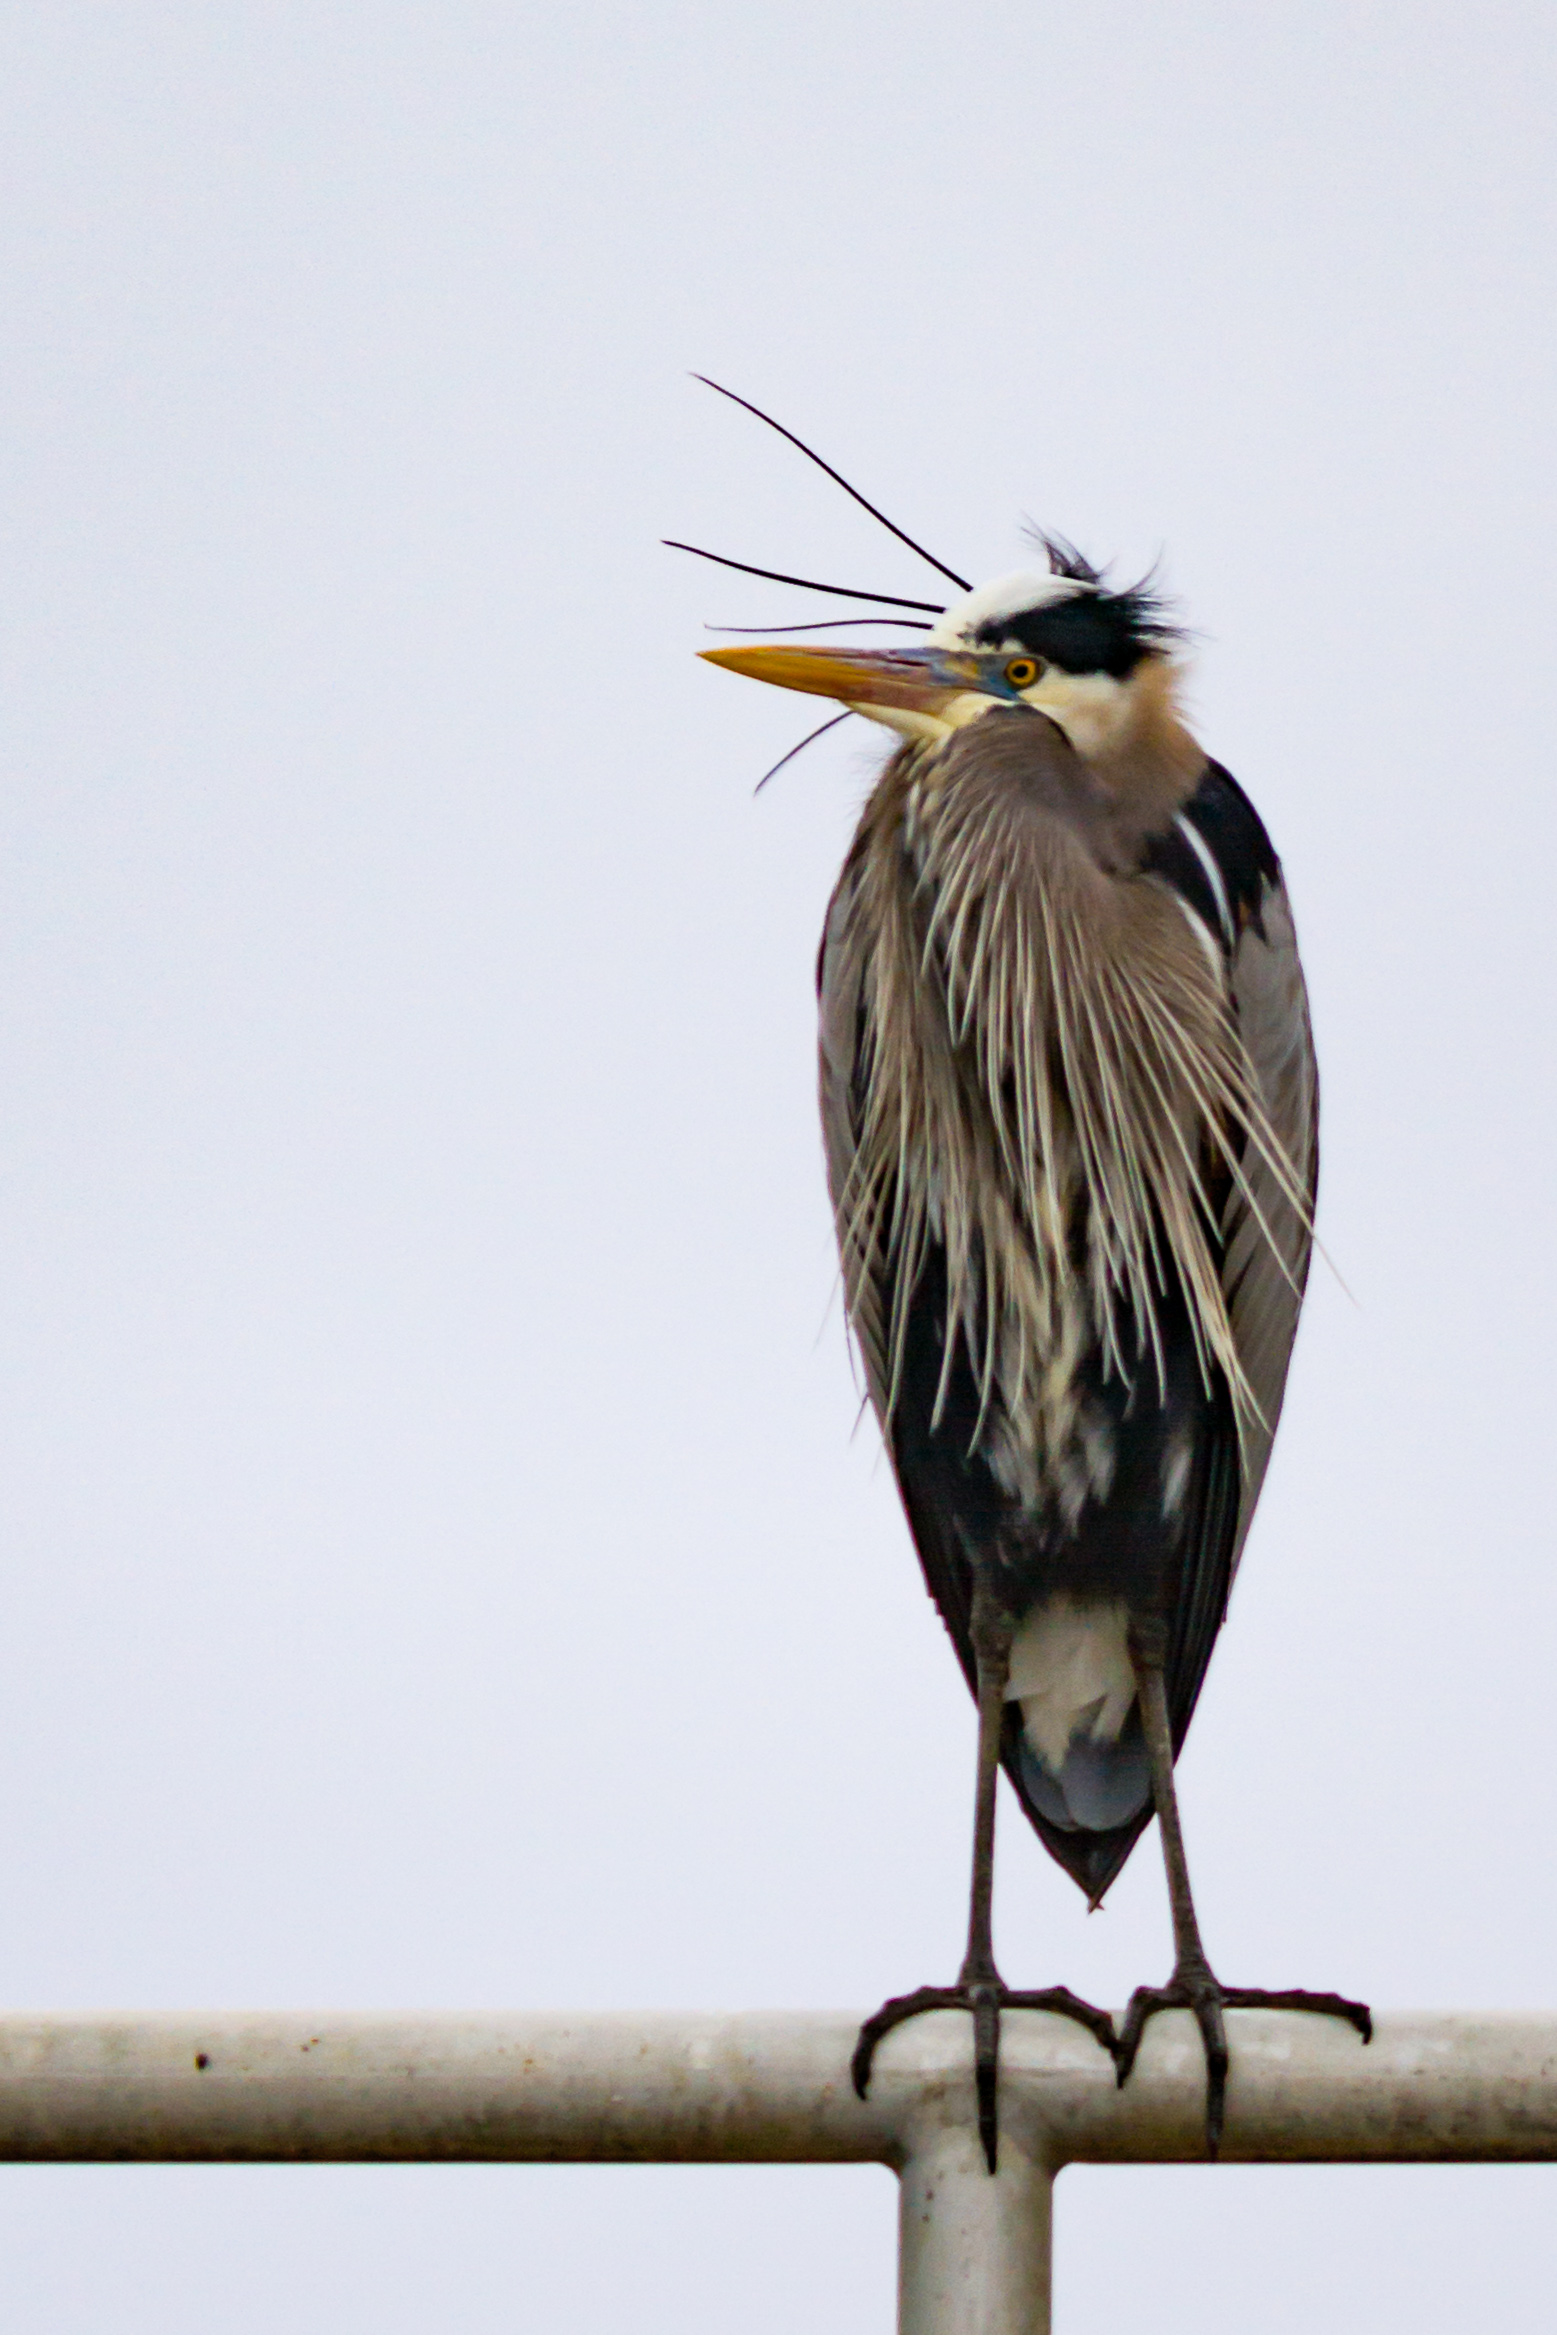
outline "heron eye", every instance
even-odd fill
[[[1028,657],[1019,657],[1008,662],[1004,670],[1004,678],[1008,685],[1019,690],[1030,686],[1038,679],[1043,668],[1041,661]]]

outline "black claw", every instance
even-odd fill
[[[998,2063],[1000,2020],[1000,1997],[992,1987],[980,1986],[972,1990],[975,2050],[975,2071],[979,2131],[988,2169],[992,2176],[996,2171],[998,2147]]]
[[[1220,2002],[1215,1994],[1202,1994],[1194,2007],[1204,2046],[1207,2066],[1206,2135],[1207,2155],[1213,2162],[1217,2158],[1225,2120],[1226,2086],[1229,2060]]]
[[[1207,2068],[1206,2139],[1208,2157],[1216,2159],[1223,2133],[1229,2056],[1223,2013],[1228,2008],[1270,2008],[1333,2016],[1351,2023],[1365,2045],[1372,2037],[1372,2020],[1368,2006],[1331,1993],[1223,1988],[1208,1969],[1180,1968],[1165,1988],[1138,1988],[1132,1995],[1115,2055],[1118,2085],[1122,2087],[1132,2070],[1148,2019],[1161,2009],[1184,2008],[1193,2011],[1202,2036]]]
[[[863,2023],[851,2060],[851,2074],[857,2096],[863,2100],[867,2096],[875,2051],[880,2042],[895,2026],[930,2009],[971,2007],[966,1989],[924,1987],[898,1998],[891,1998]]]
[[[1011,1992],[998,1978],[960,1983],[953,1987],[926,1987],[888,2001],[862,2025],[851,2060],[851,2075],[856,2093],[862,2100],[867,2096],[876,2048],[885,2035],[902,2022],[931,2009],[958,2008],[970,2011],[974,2017],[975,2075],[980,2139],[990,2174],[996,2172],[998,2151],[998,2075],[1000,2015],[1002,2009],[1042,2009],[1070,2017],[1087,2029],[1111,2055],[1117,2046],[1110,2014],[1086,2003],[1064,1988]]]
[[[1218,2158],[1224,2122],[1225,2104],[1225,2075],[1220,2078],[1208,2074],[1205,2132],[1207,2159],[1214,2163]]]

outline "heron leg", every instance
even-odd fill
[[[995,1963],[992,1940],[995,1817],[1002,1723],[1014,1624],[1008,1610],[981,1585],[976,1589],[971,1632],[977,1665],[978,1749],[974,1836],[967,1950],[955,1985],[923,1988],[889,2000],[863,2024],[850,2065],[854,2086],[861,2099],[867,2094],[875,2051],[884,2036],[906,2020],[932,2009],[961,2008],[971,2012],[974,2020],[975,2074],[980,2137],[990,2174],[996,2171],[998,2140],[998,2060],[1001,2009],[1042,2009],[1065,2015],[1084,2025],[1111,2054],[1117,2042],[1110,2014],[1086,2003],[1063,1987],[1019,1991],[1006,1988]]]
[[[1347,2020],[1367,2044],[1373,2026],[1368,2006],[1333,1993],[1224,1987],[1215,1977],[1205,1953],[1194,1906],[1176,1794],[1172,1741],[1165,1686],[1166,1627],[1156,1620],[1132,1628],[1131,1646],[1163,1849],[1175,1946],[1175,1970],[1166,1987],[1136,1989],[1129,2002],[1116,2052],[1117,2080],[1122,2087],[1131,2072],[1147,2022],[1158,2011],[1173,2008],[1191,2009],[1201,2031],[1207,2066],[1206,2140],[1208,2156],[1216,2158],[1222,2136],[1229,2057],[1224,2015],[1227,2008],[1272,2008],[1323,2014]]]

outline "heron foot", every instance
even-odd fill
[[[990,2174],[996,2171],[998,2139],[997,2099],[1000,2013],[1004,2010],[1029,2009],[1055,2012],[1081,2023],[1111,2056],[1117,2057],[1117,2039],[1110,2014],[1087,2003],[1062,1986],[1036,1990],[1011,1990],[994,1971],[944,1987],[928,1986],[889,2000],[862,2025],[850,2065],[854,2087],[861,2100],[867,2096],[877,2045],[893,2028],[926,2011],[951,2008],[969,2011],[974,2019],[975,2073],[980,2137]]]
[[[1365,2045],[1372,2037],[1372,2021],[1369,2006],[1329,1992],[1224,1988],[1205,1963],[1180,1963],[1166,1987],[1136,1989],[1130,2000],[1115,2052],[1118,2085],[1123,2086],[1132,2070],[1148,2020],[1159,2011],[1178,2007],[1192,2011],[1200,2028],[1207,2065],[1206,2134],[1208,2157],[1216,2159],[1222,2137],[1229,2056],[1223,2011],[1231,2008],[1268,2008],[1320,2014],[1343,2019],[1356,2029]]]

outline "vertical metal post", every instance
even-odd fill
[[[1028,2154],[1029,2136],[1000,2127],[998,2174],[988,2175],[977,2130],[970,2120],[938,2123],[915,2132],[900,2177],[899,2335],[1049,2335],[1051,2320],[1052,2171],[1040,2155]]]

